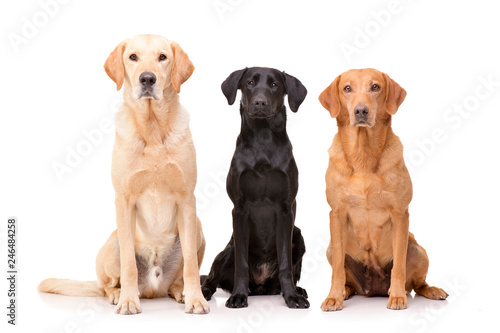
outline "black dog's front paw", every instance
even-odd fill
[[[303,309],[311,307],[310,306],[310,304],[308,300],[303,295],[298,294],[294,295],[284,296],[285,300],[286,303],[289,308],[299,308]]]
[[[226,307],[231,308],[241,308],[248,307],[248,304],[247,299],[248,299],[247,295],[240,294],[236,294],[230,296],[226,303]]]

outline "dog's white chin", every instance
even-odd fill
[[[156,101],[158,101],[162,99],[162,97],[158,97],[157,95],[153,93],[154,94],[146,93],[142,93],[138,96],[136,96],[136,100],[141,100],[152,99]]]
[[[361,122],[359,123],[355,123],[354,126],[357,127],[366,127],[371,128],[373,125],[371,123],[365,122]]]

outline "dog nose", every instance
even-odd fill
[[[144,72],[140,75],[139,79],[140,83],[144,86],[150,86],[154,85],[156,81],[156,77],[154,73],[148,72]]]
[[[254,100],[254,106],[259,107],[263,107],[267,106],[267,102],[263,99],[258,99]]]
[[[368,107],[364,105],[357,105],[354,110],[354,115],[355,113],[356,118],[366,118],[369,112]]]

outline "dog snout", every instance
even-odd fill
[[[149,87],[153,86],[156,82],[156,76],[154,73],[148,72],[144,72],[140,75],[139,80],[143,87]]]
[[[369,110],[367,106],[360,104],[362,105],[357,105],[354,109],[354,113],[356,117],[356,119],[361,120],[366,119],[369,113]]]
[[[264,97],[260,96],[259,96],[255,98],[254,97],[253,103],[252,103],[254,107],[260,108],[264,108],[267,107],[267,101]]]

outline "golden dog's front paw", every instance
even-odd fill
[[[139,299],[138,298],[134,300],[130,299],[123,299],[125,300],[120,299],[115,309],[115,313],[125,315],[133,314],[137,314],[142,312],[140,305]]]
[[[202,296],[203,297],[192,299],[194,300],[185,300],[185,313],[196,314],[207,314],[211,311],[208,304],[204,297]]]
[[[398,310],[405,309],[408,307],[406,294],[402,296],[389,296],[389,300],[387,304],[387,308],[389,309]]]
[[[325,299],[321,306],[322,311],[335,311],[342,310],[343,308],[343,302],[344,298],[343,296],[341,297],[336,297],[338,298],[333,297],[329,297]]]

